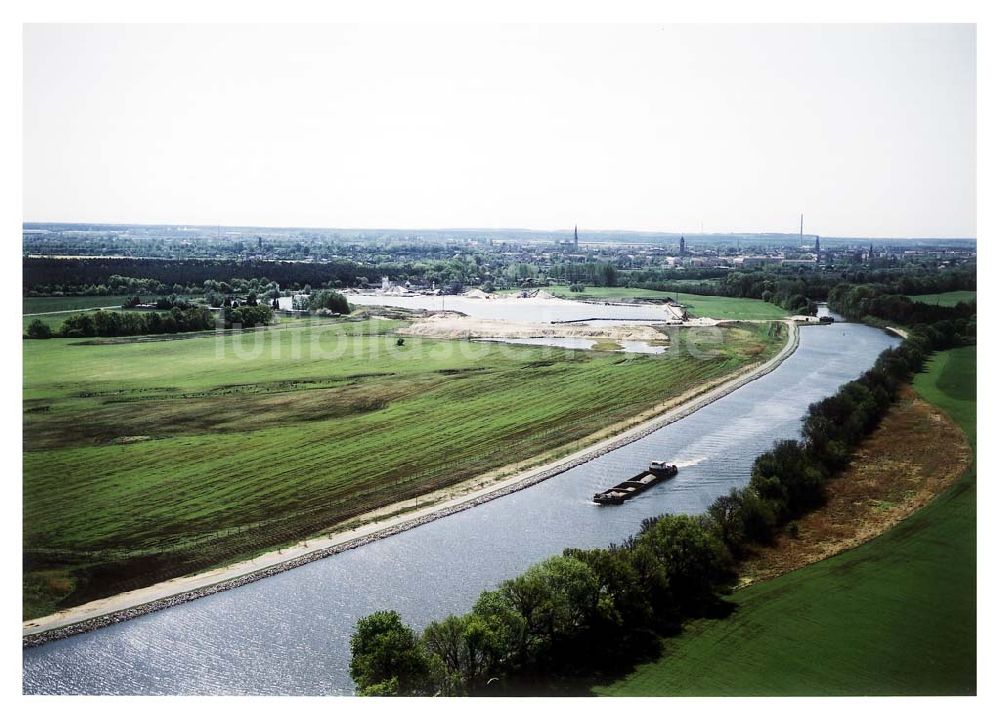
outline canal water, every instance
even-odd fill
[[[798,436],[800,420],[810,403],[833,393],[838,386],[868,369],[881,351],[899,342],[880,331],[860,325],[803,326],[799,349],[776,370],[691,415],[626,446],[527,489],[373,543],[244,586],[98,630],[23,651],[23,688],[26,693],[187,694],[348,694],[354,690],[349,675],[349,638],[357,618],[379,609],[396,609],[417,629],[436,618],[468,610],[480,592],[567,547],[596,547],[620,541],[637,529],[642,519],[663,513],[700,513],[718,496],[746,483],[752,459],[778,439]],[[677,463],[680,473],[621,507],[599,507],[588,500],[596,492],[633,474],[656,458]]]

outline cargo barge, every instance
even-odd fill
[[[677,475],[678,469],[675,465],[660,461],[650,462],[649,468],[629,479],[593,496],[593,501],[598,504],[605,505],[619,505],[643,492],[661,481]]]

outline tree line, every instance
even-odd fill
[[[78,258],[23,257],[23,291],[26,296],[60,294],[180,294],[209,291],[207,284],[216,283],[210,290],[224,294],[249,291],[237,285],[263,278],[262,284],[276,283],[282,287],[297,288],[307,284],[317,287],[360,287],[383,276],[400,283],[407,281],[440,287],[488,283],[501,286],[518,285],[522,279],[551,279],[594,286],[623,286],[666,291],[766,299],[790,310],[809,309],[801,300],[822,301],[837,283],[887,285],[893,294],[916,294],[975,289],[975,266],[942,269],[910,262],[894,267],[854,267],[831,270],[800,267],[733,270],[726,268],[677,268],[655,267],[623,269],[614,261],[555,261],[547,268],[478,251],[465,254],[424,246],[421,259],[398,261],[399,249],[362,251],[355,259],[342,258],[321,262],[301,262],[249,259],[160,259],[130,257]],[[260,284],[251,288],[263,297],[267,290]]]
[[[548,687],[618,668],[655,651],[659,637],[678,631],[685,619],[717,613],[723,605],[722,596],[732,588],[740,562],[757,545],[766,545],[790,522],[825,503],[827,482],[845,467],[857,446],[878,424],[894,400],[901,385],[909,380],[930,353],[968,341],[937,326],[920,326],[898,347],[884,351],[861,377],[842,386],[835,395],[811,405],[803,421],[800,439],[778,441],[753,462],[749,484],[717,499],[702,516],[670,515],[644,520],[638,533],[621,544],[598,549],[570,549],[481,594],[470,612],[430,623],[420,634],[404,623],[397,611],[380,611],[360,619],[351,640],[351,674],[361,695],[464,695],[509,694]]]
[[[361,695],[471,695],[515,693],[563,675],[613,666],[640,647],[650,649],[658,635],[674,629],[680,617],[703,608],[735,579],[731,558],[704,518],[679,515],[645,520],[639,533],[619,546],[586,550],[570,549],[481,594],[471,612],[430,623],[419,636],[393,611],[380,611],[361,619],[351,640],[351,673]]]
[[[614,287],[619,285],[621,275],[613,262],[571,262],[554,263],[547,273],[548,277],[570,284],[583,284],[594,286]]]
[[[205,292],[244,292],[252,289],[262,296],[269,291],[266,285],[296,288],[306,285],[335,288],[364,286],[384,276],[398,283],[409,281],[430,285],[445,286],[452,283],[469,284],[491,274],[483,258],[479,254],[468,257],[443,260],[431,259],[415,262],[385,261],[374,255],[372,260],[337,259],[321,262],[302,262],[267,260],[154,259],[150,258],[85,258],[23,257],[23,295],[28,296],[63,294],[83,295],[196,293]]]
[[[175,284],[182,288],[202,288],[206,280],[231,283],[238,279],[248,281],[260,278],[268,278],[283,287],[310,284],[318,287],[337,280],[344,286],[351,286],[359,276],[377,276],[378,268],[345,259],[319,263],[225,260],[179,260],[136,258],[76,258],[24,257],[23,262],[23,294],[50,294],[57,286],[64,294],[102,285],[110,289],[111,277],[142,278],[146,283],[142,287],[125,285],[125,294],[160,293],[165,286],[172,291]]]
[[[914,300],[909,297],[894,292],[890,286],[875,284],[849,285],[845,283],[836,285],[829,293],[830,308],[850,319],[861,320],[871,317],[905,325],[928,324],[949,321],[955,323],[954,328],[960,334],[965,334],[971,324],[974,333],[976,302],[959,302],[953,307],[935,305]]]
[[[158,297],[151,302],[157,310],[169,310],[175,308],[185,310],[196,306],[194,303],[182,297],[175,295]],[[135,295],[125,300],[121,305],[123,309],[133,309],[138,307],[144,303],[141,296]]]
[[[168,312],[124,312],[99,310],[91,313],[76,313],[65,319],[60,328],[55,332],[43,321],[36,319],[29,325],[26,335],[31,339],[98,337],[119,337],[145,335],[168,334],[216,329],[218,325],[215,313],[205,307],[191,306],[185,309],[174,307]],[[222,315],[222,326],[227,329],[236,327],[249,328],[269,324],[274,317],[270,306],[258,304],[224,308]]]
[[[880,295],[924,294],[957,290],[976,290],[976,267],[972,266],[944,270],[911,264],[890,269],[862,268],[847,270],[769,269],[726,271],[720,274],[718,269],[685,269],[682,274],[668,274],[658,270],[645,270],[629,274],[628,284],[644,289],[700,295],[716,295],[766,300],[794,313],[814,314],[816,301],[839,301],[833,295],[834,289],[843,292],[857,286],[875,287]],[[913,322],[928,323],[949,317],[928,313],[914,317]],[[841,312],[846,316],[855,317],[851,312]]]
[[[806,274],[795,272],[731,271],[720,277],[698,278],[699,282],[658,281],[648,281],[637,284],[640,288],[677,294],[712,295],[765,300],[795,314],[815,314],[817,301],[825,299],[828,289],[821,275],[812,273]]]

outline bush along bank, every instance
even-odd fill
[[[404,623],[396,611],[380,611],[360,619],[351,641],[351,674],[361,695],[469,695],[547,693],[577,680],[622,669],[656,654],[660,638],[678,632],[686,619],[724,614],[728,605],[723,598],[736,582],[739,561],[756,545],[767,544],[788,523],[824,503],[827,482],[846,466],[859,443],[875,428],[895,398],[899,387],[910,379],[931,352],[966,343],[963,337],[934,325],[914,327],[906,342],[881,354],[871,369],[827,398],[808,407],[800,440],[782,440],[755,460],[748,485],[716,500],[702,516],[668,515],[645,520],[637,533],[621,544],[599,549],[571,549],[531,567],[523,574],[482,593],[470,612],[430,623],[420,634]]]

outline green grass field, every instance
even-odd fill
[[[680,636],[665,641],[662,659],[642,666],[622,681],[594,689],[598,694],[619,696],[818,695],[875,695],[970,694],[976,692],[975,466],[935,501],[883,535],[855,549],[775,579],[736,592],[732,598],[738,608],[728,619],[694,621]],[[953,417],[975,446],[975,386],[976,348],[969,347],[937,354],[913,383],[918,393]]]
[[[697,359],[683,352],[655,356],[555,350],[551,348],[409,338],[401,348],[389,332],[399,321],[337,322],[214,337],[163,336],[156,341],[92,342],[53,339],[24,341],[24,480],[25,616],[30,616],[213,566],[312,536],[359,513],[445,486],[513,462],[549,453],[571,451],[576,440],[665,399],[774,353],[784,341],[762,325],[728,329],[714,357]]]
[[[104,307],[119,307],[130,297],[124,296],[86,296],[74,297],[68,296],[66,297],[24,297],[22,303],[22,313],[27,314],[47,312],[59,312]],[[147,295],[142,298],[149,302],[154,297]]]
[[[703,296],[685,293],[681,293],[677,301],[686,306],[690,314],[697,317],[709,317],[717,319],[750,320],[763,320],[778,319],[788,316],[789,312],[776,305],[762,300],[742,298],[735,298],[719,296]]]
[[[968,302],[976,300],[976,291],[952,291],[952,292],[918,295],[909,295],[910,299],[929,304],[951,307],[961,302]]]

